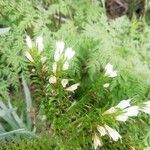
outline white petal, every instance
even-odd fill
[[[81,83],[78,83],[74,84],[64,90],[72,92],[77,89],[80,84]]]
[[[57,82],[57,78],[55,76],[51,76],[49,79],[49,83],[54,84]]]
[[[73,58],[72,57],[75,55],[75,51],[73,50],[72,49],[72,48],[67,48],[64,55],[65,59],[69,60]]]
[[[27,45],[31,50],[32,47],[32,42],[31,38],[27,35],[26,37],[26,41]]]
[[[43,51],[44,47],[43,41],[43,37],[41,36],[40,36],[36,38],[36,45],[38,49],[39,54]]]
[[[143,103],[144,105],[140,110],[148,114],[150,114],[150,101],[145,102]]]
[[[145,113],[150,114],[150,107],[144,107],[139,110]]]
[[[61,55],[64,49],[65,43],[62,41],[57,41],[56,44],[56,51]]]
[[[63,79],[61,82],[62,86],[65,88],[68,83],[68,79]]]
[[[127,121],[128,118],[129,117],[123,114],[122,115],[118,115],[116,118],[117,121],[122,121],[123,122]]]
[[[25,53],[26,58],[31,62],[34,62],[34,60],[30,53],[27,51]]]
[[[107,134],[107,133],[104,127],[103,126],[99,126],[98,124],[97,129],[99,132],[101,136],[103,136]]]
[[[123,112],[126,114],[124,115],[131,116],[137,116],[139,112],[139,107],[137,106],[132,106],[130,107],[129,107],[123,110]]]
[[[130,106],[130,103],[131,99],[127,99],[129,100],[123,100],[115,107],[122,109],[124,109]]]
[[[65,44],[64,43],[63,41],[57,41],[56,44],[56,50],[54,56],[54,60],[57,62],[61,59],[62,53],[64,49]]]
[[[104,112],[103,115],[116,113],[116,111],[117,111],[115,107],[111,107],[111,108]]]
[[[112,78],[117,76],[117,71],[113,71],[109,73],[111,74],[107,75]]]
[[[113,69],[113,67],[109,62],[105,67],[106,74],[112,71]]]
[[[64,71],[69,69],[69,64],[67,60],[64,64],[62,69],[64,70]]]
[[[104,88],[108,88],[110,84],[109,83],[105,83],[103,86]]]
[[[112,128],[105,124],[105,126],[104,124],[106,131],[107,129],[109,136],[115,141],[119,141],[117,140],[121,139],[121,135],[114,129],[112,129]]]
[[[94,149],[96,150],[97,148],[102,146],[103,145],[99,138],[95,133],[93,137],[94,145]]]
[[[148,101],[144,102],[145,105],[149,107],[150,107],[150,101]]]
[[[115,71],[113,70],[113,66],[109,63],[108,63],[105,68],[105,75],[112,78],[117,76],[117,71]]]

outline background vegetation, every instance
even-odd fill
[[[123,99],[134,98],[133,103],[138,104],[150,99],[150,42],[149,13],[146,17],[137,20],[135,16],[130,20],[125,16],[112,21],[108,19],[101,1],[95,0],[38,0],[0,0],[0,28],[10,27],[9,32],[0,35],[0,133],[1,143],[2,147],[10,147],[10,149],[17,149],[17,147],[22,147],[22,149],[51,149],[93,149],[92,135],[93,129],[93,122],[97,121],[102,122],[98,118],[97,110],[102,112],[117,104]],[[70,64],[70,67],[65,77],[72,79],[74,84],[80,82],[80,86],[75,93],[71,94],[71,98],[68,98],[69,103],[65,101],[60,105],[58,97],[52,97],[50,93],[52,86],[48,84],[48,79],[51,73],[53,60],[53,56],[55,51],[55,43],[59,40],[63,40],[67,47],[72,47],[76,53]],[[114,150],[118,149],[123,150],[129,149],[142,150],[150,145],[150,130],[149,126],[150,122],[149,115],[142,114],[134,120],[119,124],[113,124],[117,128],[123,137],[121,141],[115,142],[110,141],[109,138],[104,138],[102,150],[110,149]],[[39,74],[43,67],[38,60],[39,56],[35,54],[34,57],[36,60],[35,64],[30,63],[23,54],[28,48],[25,41],[27,34],[34,40],[38,36],[42,35],[44,39],[44,50],[41,55],[48,57],[44,64],[48,67],[40,77]],[[111,79],[104,79],[102,75],[105,67],[109,61],[118,72],[118,77]],[[110,86],[107,90],[101,87],[106,82],[110,82]],[[45,140],[45,136],[48,136],[49,140]],[[43,114],[47,119],[43,120]],[[27,140],[30,136],[31,142]],[[79,126],[82,121],[81,127]]]

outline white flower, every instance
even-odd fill
[[[75,51],[71,48],[67,48],[64,55],[65,59],[69,60],[73,58],[72,57],[75,55]]]
[[[49,83],[54,84],[57,82],[57,78],[55,76],[51,76],[49,79]]]
[[[107,133],[104,127],[103,127],[99,125],[97,125],[97,129],[99,132],[101,136],[103,136],[107,134]]]
[[[75,84],[74,84],[64,90],[71,92],[72,92],[77,89],[80,84],[81,83],[77,83]]]
[[[105,75],[112,78],[117,76],[117,71],[115,71],[113,70],[113,66],[109,63],[108,63],[105,68]]]
[[[44,64],[47,58],[44,56],[45,57],[41,57],[41,62]]]
[[[142,107],[144,108],[140,108],[140,112],[141,111],[145,113],[150,114],[150,108],[146,107]]]
[[[30,53],[27,51],[25,53],[26,58],[31,62],[34,62],[34,60]]]
[[[110,84],[109,83],[105,83],[103,86],[104,88],[108,88]]]
[[[43,37],[42,36],[38,36],[36,39],[36,45],[38,49],[39,54],[43,51],[44,47],[43,41]]]
[[[99,138],[95,133],[93,136],[94,145],[94,149],[96,150],[97,148],[102,146],[103,145]]]
[[[117,141],[122,138],[120,134],[118,132],[107,125],[105,124],[104,126],[107,131],[109,136],[115,141]]]
[[[117,111],[115,107],[111,107],[111,108],[104,112],[103,115],[116,113]]]
[[[127,99],[129,100],[123,100],[115,107],[122,109],[124,109],[130,106],[130,103],[131,99]]]
[[[145,105],[149,107],[150,107],[150,101],[146,101],[148,102],[144,102]]]
[[[32,47],[32,42],[31,38],[27,35],[26,37],[26,41],[27,45],[31,50]]]
[[[52,71],[55,75],[56,74],[57,68],[57,63],[55,61],[52,66]]]
[[[127,115],[121,114],[123,115],[118,115],[116,118],[117,121],[122,121],[123,122],[127,121],[128,117]]]
[[[68,79],[62,79],[61,83],[64,88],[65,88],[68,83]]]
[[[126,116],[137,116],[139,112],[139,107],[137,106],[133,106],[129,107],[123,110],[123,112],[124,112]]]
[[[69,69],[69,64],[67,60],[63,65],[63,68],[62,68],[64,71]]]
[[[54,56],[54,60],[57,62],[60,60],[62,53],[64,49],[65,44],[64,43],[63,41],[57,41],[56,44],[56,50]]]
[[[140,108],[140,111],[144,112],[148,114],[150,114],[150,101],[145,102],[142,104],[145,104],[141,107],[143,108]]]
[[[65,45],[66,44],[62,41],[57,41],[56,44],[56,51],[59,51],[57,52],[62,53],[64,49]]]

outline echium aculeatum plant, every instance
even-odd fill
[[[26,42],[29,49],[25,52],[25,54],[26,58],[30,61],[30,65],[32,69],[32,75],[34,78],[37,77],[39,81],[37,82],[38,81],[34,82],[40,84],[38,88],[41,89],[40,97],[42,97],[43,95],[42,102],[42,106],[44,106],[45,112],[51,119],[56,117],[55,116],[61,114],[60,115],[67,110],[64,110],[71,105],[71,101],[67,100],[72,98],[71,94],[77,89],[80,84],[81,83],[75,83],[75,81],[74,80],[69,78],[67,71],[68,71],[71,60],[74,56],[75,55],[75,51],[71,48],[70,47],[65,49],[65,43],[62,41],[57,41],[54,53],[53,63],[50,70],[48,68],[48,63],[46,62],[48,58],[46,57],[44,52],[43,51],[44,47],[43,42],[43,37],[41,36],[37,37],[36,40],[35,44],[34,44],[29,36],[26,37]]]

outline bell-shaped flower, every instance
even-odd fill
[[[115,141],[117,141],[122,138],[120,134],[114,129],[105,124],[104,126],[108,133],[109,137],[113,139]]]
[[[64,49],[65,45],[66,44],[62,41],[57,41],[56,44],[56,51],[59,51],[57,52],[62,53]]]
[[[115,107],[117,108],[124,109],[130,106],[130,103],[131,99],[127,99],[129,100],[123,100]]]
[[[108,63],[105,68],[105,75],[112,78],[117,76],[117,71],[113,70],[113,66],[109,63]]]
[[[51,84],[55,84],[57,82],[57,78],[55,76],[51,76],[49,79],[49,83]]]
[[[68,79],[62,79],[61,83],[64,88],[65,88],[68,83]]]
[[[44,47],[43,41],[43,37],[42,36],[38,36],[36,39],[36,45],[38,49],[39,54],[43,51]]]
[[[52,71],[55,75],[56,74],[57,68],[57,63],[55,61],[52,66]]]
[[[65,59],[69,60],[72,59],[75,54],[75,51],[71,48],[67,48],[64,55]]]
[[[150,101],[146,101],[148,102],[144,102],[143,104],[148,107],[150,107]]]
[[[69,62],[67,60],[63,65],[62,71],[63,70],[64,71],[69,69]]]
[[[75,84],[74,84],[69,87],[65,89],[66,91],[73,92],[77,89],[80,84],[81,83],[77,83]]]
[[[27,50],[25,53],[26,58],[31,62],[33,63],[34,61],[33,57],[31,55]]]
[[[130,107],[129,107],[123,110],[124,114],[127,116],[137,116],[139,112],[139,107],[137,106],[132,106]]]
[[[145,102],[143,103],[144,105],[140,108],[140,112],[141,111],[145,113],[150,114],[150,101]]]
[[[144,108],[140,108],[140,112],[141,111],[145,113],[150,114],[150,107],[142,107]]]
[[[116,120],[119,121],[120,121],[124,122],[128,120],[128,116],[124,114],[116,116]]]
[[[109,83],[105,83],[103,86],[104,88],[108,88],[110,84]]]
[[[94,145],[94,149],[96,150],[97,148],[102,146],[103,145],[101,141],[97,135],[96,136],[96,132],[93,136]]]
[[[103,136],[107,134],[107,132],[105,128],[103,126],[97,125],[97,129],[99,132],[101,136]]]
[[[112,114],[117,112],[117,109],[114,107],[109,108],[111,109],[106,110],[103,114],[103,115]]]
[[[62,55],[63,50],[64,52],[64,47],[65,45],[63,41],[57,41],[56,44],[56,50],[54,55],[54,59],[57,63],[59,61]]]
[[[26,43],[29,49],[32,49],[32,40],[31,39],[27,34],[26,39]]]

